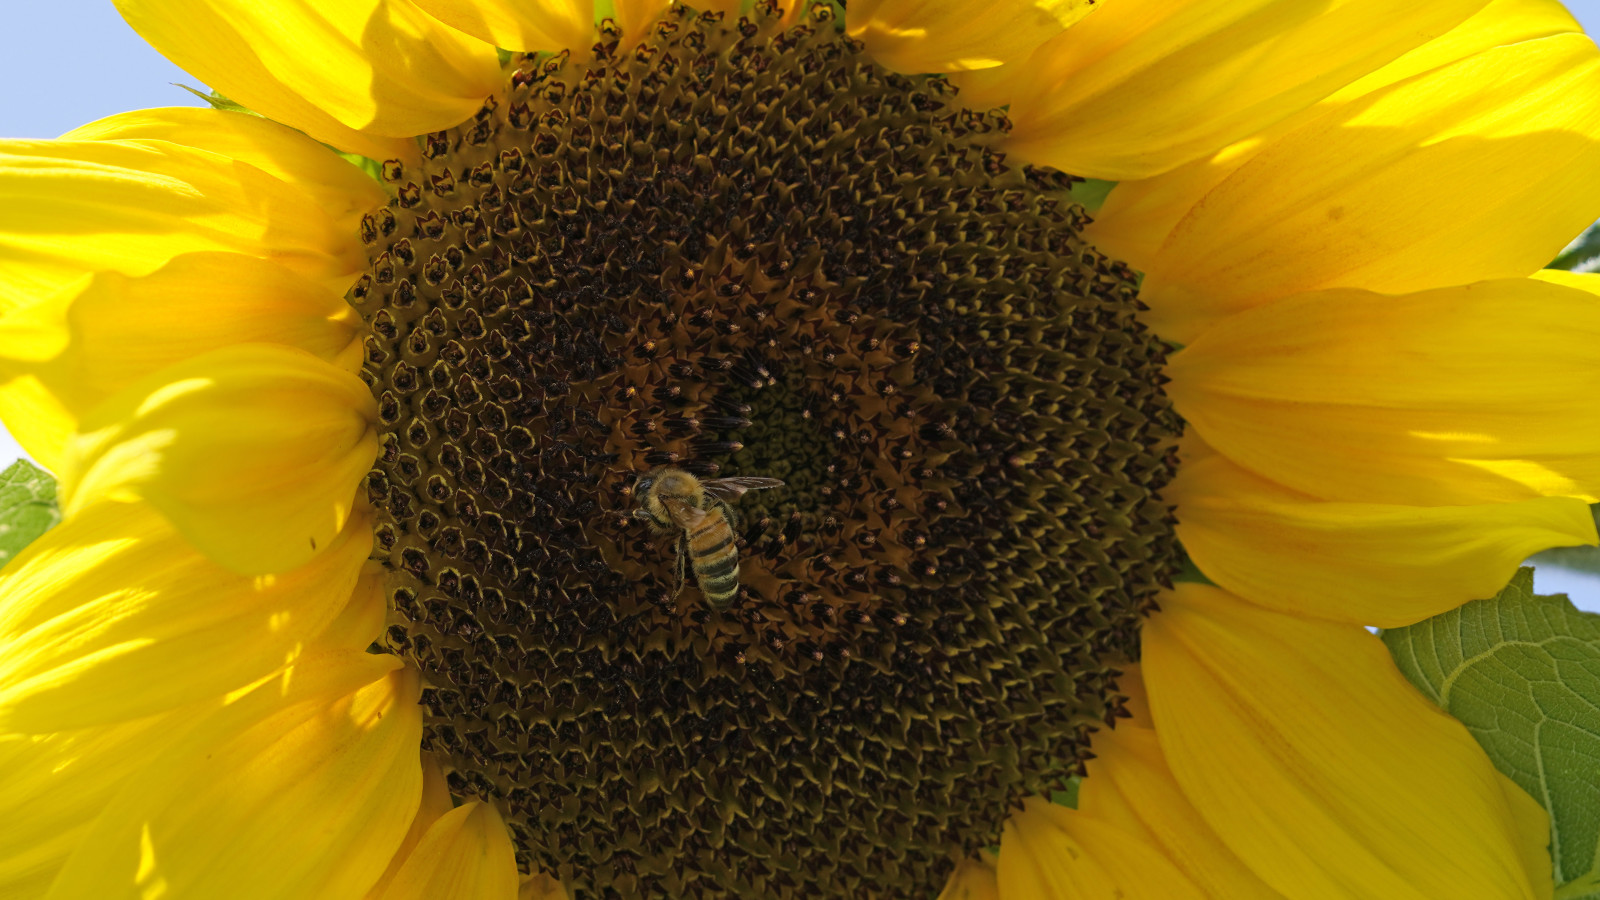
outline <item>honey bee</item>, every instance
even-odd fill
[[[739,520],[730,503],[747,491],[776,488],[785,484],[781,480],[761,477],[736,477],[703,480],[676,467],[657,467],[639,478],[634,489],[639,505],[632,516],[648,523],[657,534],[677,533],[676,544],[677,593],[683,591],[688,569],[692,567],[704,598],[711,607],[723,608],[731,604],[738,592],[738,556],[734,532]]]

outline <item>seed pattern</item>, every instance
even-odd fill
[[[383,446],[364,488],[379,515],[374,555],[388,567],[392,608],[384,645],[425,672],[426,745],[445,759],[452,792],[496,801],[511,824],[522,865],[557,874],[577,898],[932,897],[957,853],[994,843],[1008,804],[1060,787],[1083,766],[1090,728],[1121,714],[1115,664],[1136,654],[1138,625],[1176,560],[1171,512],[1158,495],[1172,474],[1178,422],[1160,390],[1163,347],[1137,324],[1134,275],[1078,238],[1087,216],[1067,195],[1068,176],[1009,163],[992,145],[1008,126],[1002,114],[964,111],[948,83],[876,69],[819,4],[793,26],[769,3],[736,20],[676,7],[635,42],[603,23],[591,59],[525,55],[508,64],[509,86],[469,123],[425,138],[422,166],[384,165],[395,199],[362,223],[372,268],[351,293],[369,326],[364,374],[379,402]],[[710,610],[691,587],[673,599],[673,549],[628,516],[634,477],[668,462],[705,476],[767,475],[788,485],[741,500],[741,595],[727,610]]]

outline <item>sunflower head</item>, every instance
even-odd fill
[[[1134,274],[1077,237],[1086,220],[1061,173],[1010,164],[992,145],[1009,127],[1002,114],[964,111],[945,80],[891,74],[872,65],[820,4],[791,28],[769,4],[738,20],[676,7],[630,47],[604,24],[591,61],[528,54],[511,63],[506,94],[460,128],[428,136],[422,168],[386,167],[397,198],[364,222],[372,268],[352,295],[370,325],[365,369],[386,434],[366,491],[381,515],[376,547],[392,572],[389,646],[425,672],[426,746],[449,761],[451,789],[502,805],[525,863],[558,874],[584,896],[805,896],[816,890],[912,897],[943,882],[951,854],[994,843],[1006,807],[1060,787],[1083,766],[1091,726],[1119,714],[1115,661],[1135,654],[1138,626],[1175,559],[1170,512],[1158,496],[1171,474],[1177,421],[1159,389],[1163,347],[1137,324]],[[739,502],[740,596],[724,611],[675,586],[674,547],[630,516],[637,476],[667,463],[702,477],[781,477],[787,486]]]
[[[1552,827],[1592,808],[1576,780],[1525,778],[1549,749],[1505,730],[1531,683],[1503,664],[1468,691],[1461,623],[1571,619],[1570,610],[1511,596],[1421,625],[1411,648],[1377,640],[1496,591],[1529,553],[1599,540],[1600,430],[1591,428],[1600,277],[1535,271],[1600,210],[1600,53],[1557,2],[1346,0],[856,0],[850,6],[709,0],[723,15],[652,0],[605,0],[618,19],[594,25],[592,0],[116,0],[132,26],[170,58],[259,116],[189,107],[118,114],[52,141],[0,141],[0,418],[61,477],[62,521],[0,570],[0,892],[9,897],[668,898],[1551,897],[1586,885]],[[1074,175],[1118,182],[1090,222]],[[1178,539],[1212,584],[1170,585]],[[1523,652],[1543,693],[1582,685]],[[1083,776],[1076,810],[1051,801]]]

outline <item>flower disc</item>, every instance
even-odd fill
[[[947,82],[876,69],[819,6],[797,27],[762,5],[740,21],[676,9],[633,42],[605,26],[589,63],[563,55],[517,58],[506,93],[463,127],[428,137],[421,172],[387,166],[398,197],[363,224],[373,266],[353,294],[371,328],[365,369],[387,434],[365,490],[379,513],[376,553],[392,571],[389,646],[425,673],[426,746],[446,760],[453,792],[493,800],[507,815],[523,865],[559,874],[575,897],[928,897],[938,890],[956,853],[994,844],[1007,807],[1059,787],[1082,767],[1090,724],[1119,714],[1115,661],[1135,655],[1138,626],[1176,559],[1170,511],[1158,495],[1172,474],[1177,421],[1159,387],[1164,348],[1137,323],[1134,275],[1077,237],[1086,220],[1061,174],[1011,165],[990,146],[1008,127],[1002,115],[963,111]],[[702,477],[781,477],[787,485],[738,500],[742,592],[728,609],[709,608],[693,584],[675,593],[674,544],[630,517],[636,477],[669,462]]]

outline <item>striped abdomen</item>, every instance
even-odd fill
[[[712,499],[707,505],[705,519],[700,525],[684,533],[688,554],[700,588],[707,603],[717,608],[731,604],[737,595],[739,584],[738,556],[731,512],[724,502]]]

